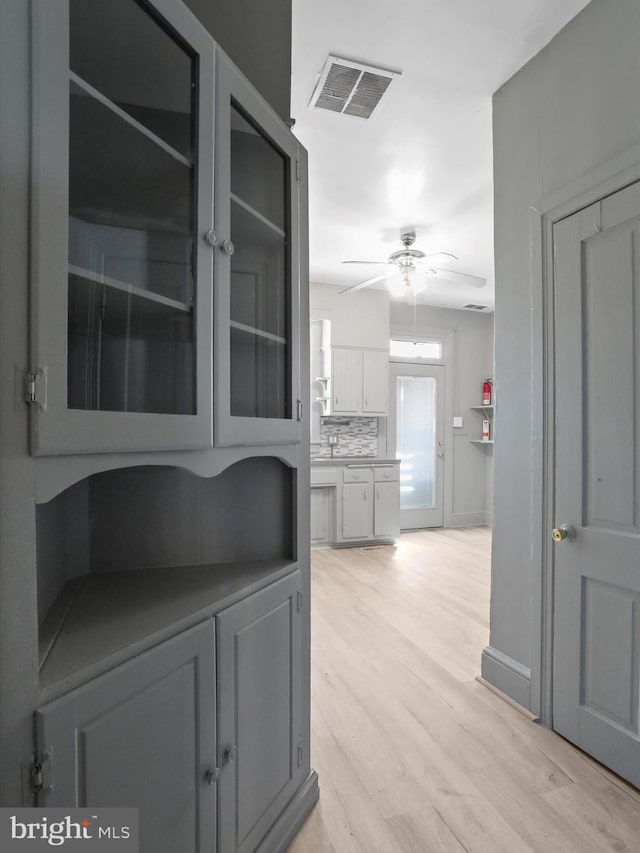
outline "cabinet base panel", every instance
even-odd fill
[[[358,541],[338,543],[316,543],[311,545],[311,550],[322,549],[339,549],[356,547],[359,548],[368,548],[386,545],[392,545],[397,543],[397,538],[382,538],[374,540],[368,539]]]
[[[255,853],[285,853],[288,847],[315,805],[319,798],[318,774],[312,770],[307,778],[303,783],[264,839],[256,849]]]

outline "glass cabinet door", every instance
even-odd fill
[[[216,231],[218,242],[216,273],[216,444],[288,442],[298,440],[300,411],[298,402],[299,310],[298,211],[297,145],[292,135],[221,54],[217,59],[216,168]]]
[[[185,9],[164,0],[149,3],[137,0],[69,0],[59,21],[61,5],[42,2],[37,6],[35,42],[38,53],[40,167],[47,170],[47,184],[37,188],[38,200],[37,338],[36,362],[46,381],[46,407],[37,408],[37,453],[204,447],[211,445],[211,306],[212,250],[201,237],[212,226],[212,161],[213,41]],[[59,107],[55,114],[46,112],[44,96]],[[45,256],[55,240],[54,264]],[[55,140],[47,153],[47,134]]]

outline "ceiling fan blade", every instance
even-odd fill
[[[385,273],[382,275],[376,276],[340,291],[340,295],[351,292],[354,292],[384,279],[388,277]]]
[[[347,260],[341,262],[344,264],[367,264],[382,265],[386,265],[389,261],[376,261],[354,260]]]
[[[431,277],[450,281],[454,283],[481,288],[486,286],[486,279],[468,274],[453,271],[440,268],[435,268],[435,273]]]
[[[434,253],[428,254],[423,257],[427,258],[439,256],[445,256],[459,261],[459,257],[451,253],[443,251],[439,251]]]

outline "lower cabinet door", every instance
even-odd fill
[[[298,593],[301,573],[297,571],[217,614],[218,672],[219,705],[218,714],[218,853],[249,853],[254,850],[276,819],[301,782],[302,765],[301,694],[301,614],[298,610]]]
[[[310,508],[310,539],[311,543],[316,545],[329,543],[331,538],[332,530],[331,518],[332,514],[335,490],[335,486],[311,487]]]
[[[63,807],[131,807],[139,809],[140,853],[213,853],[216,844],[215,729],[215,647],[214,620],[210,619],[40,708],[36,715],[37,750],[52,754],[50,780],[53,787],[40,797],[40,806]]]
[[[400,495],[398,482],[375,482],[374,536],[377,538],[394,539],[399,536],[400,528]]]
[[[341,529],[343,541],[372,539],[373,534],[373,518],[372,487],[371,483],[345,483],[342,492],[342,522]]]

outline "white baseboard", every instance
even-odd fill
[[[465,513],[455,513],[450,515],[445,521],[444,527],[458,527],[483,525],[487,523],[487,515],[485,511],[479,511],[481,512]]]

